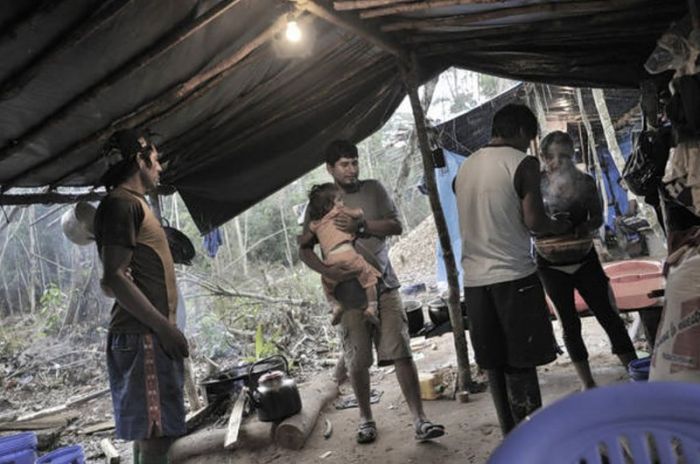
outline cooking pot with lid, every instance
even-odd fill
[[[288,376],[288,367],[286,359],[281,356],[274,356],[284,361],[284,371],[276,370],[268,372],[261,376],[258,381],[256,389],[252,389],[250,395],[257,412],[258,420],[265,422],[275,422],[298,413],[302,408],[300,395],[294,379]],[[250,373],[252,373],[257,363],[254,363],[250,368]],[[272,358],[268,358],[259,362],[269,361]]]

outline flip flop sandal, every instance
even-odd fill
[[[445,434],[445,429],[443,425],[435,424],[429,421],[420,421],[416,426],[416,432],[415,439],[419,441],[431,440],[432,439],[437,438]]]
[[[371,443],[375,441],[377,437],[377,430],[375,421],[368,421],[360,424],[358,428],[356,437],[357,443],[362,444],[366,444]]]

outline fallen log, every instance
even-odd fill
[[[241,424],[237,441],[228,451],[223,447],[228,428],[223,428],[204,430],[175,440],[171,446],[168,454],[171,464],[181,463],[194,457],[225,452],[240,448],[253,449],[259,449],[271,445],[273,441],[273,424],[260,422],[254,419]]]
[[[15,422],[21,423],[26,422],[31,422],[45,417],[49,417],[63,414],[72,408],[93,400],[109,392],[110,388],[104,388],[104,389],[93,392],[71,400],[62,405],[57,406],[44,409],[40,411],[20,416],[15,419]]]
[[[338,393],[338,387],[336,383],[325,378],[318,378],[304,386],[300,387],[300,392],[302,403],[302,410],[298,413],[283,420],[277,427],[275,433],[275,441],[277,445],[285,448],[297,450],[302,448],[308,437],[316,424],[320,412],[327,403],[337,397]]]
[[[49,417],[40,417],[35,419],[23,420],[17,420],[12,422],[0,424],[0,431],[26,431],[50,429],[62,427],[68,424],[78,417],[78,413],[73,411],[64,411],[53,414]]]
[[[80,429],[80,433],[85,435],[89,435],[100,432],[106,431],[115,428],[115,423],[113,419],[110,420],[94,423],[86,426]]]

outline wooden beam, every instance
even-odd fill
[[[443,254],[449,289],[448,306],[453,332],[458,371],[458,383],[460,391],[467,391],[472,384],[468,353],[468,347],[465,335],[463,319],[460,303],[460,289],[459,278],[446,221],[439,197],[436,180],[424,111],[421,105],[418,93],[417,60],[413,54],[410,66],[402,64],[401,69],[413,112],[419,144],[422,156],[424,173],[431,208]]]
[[[28,147],[31,143],[32,139],[48,128],[52,128],[64,122],[67,117],[80,106],[95,100],[100,95],[120,81],[151,63],[157,58],[178,45],[227,11],[242,0],[225,0],[201,16],[182,26],[178,27],[164,39],[160,41],[116,70],[105,78],[73,98],[56,111],[41,120],[11,142],[5,145],[0,151],[0,162]]]
[[[425,0],[418,3],[413,3],[376,9],[359,13],[362,19],[366,19],[384,16],[421,11],[437,8],[441,8],[465,5],[480,4],[506,3],[507,0]]]
[[[247,398],[247,388],[243,387],[239,393],[237,398],[234,404],[228,421],[227,430],[224,440],[224,448],[229,449],[235,445],[238,440],[240,427],[243,417],[243,412]]]
[[[363,9],[381,7],[394,4],[415,2],[417,0],[347,0],[343,1],[334,1],[334,10],[341,11]]]
[[[371,26],[363,23],[353,17],[335,12],[329,10],[312,0],[291,0],[296,2],[299,7],[320,18],[330,23],[348,31],[368,41],[383,50],[403,59],[407,58],[405,52],[400,45]]]
[[[0,84],[0,100],[8,99],[20,92],[39,71],[44,64],[75,45],[94,33],[110,21],[133,0],[118,0],[107,4],[104,8],[98,9],[75,27],[71,27],[68,32],[59,39],[54,41],[38,54],[26,65],[14,73]]]
[[[647,2],[647,0],[591,0],[572,3],[553,2],[533,4],[524,6],[497,9],[471,14],[433,18],[419,19],[395,22],[381,26],[381,30],[385,32],[412,29],[419,29],[423,28],[468,25],[480,22],[538,13],[559,14],[570,16],[577,15],[583,15],[627,8]]]
[[[670,5],[658,5],[650,0],[632,11],[610,11],[603,15],[594,13],[583,14],[570,17],[562,17],[542,19],[519,24],[491,22],[487,25],[473,25],[465,24],[463,31],[427,33],[419,34],[413,33],[402,38],[402,43],[409,45],[416,44],[442,42],[446,43],[477,38],[483,38],[510,39],[511,35],[518,33],[545,33],[562,32],[569,33],[573,28],[577,27],[597,30],[602,27],[619,29],[618,25],[638,22],[644,24],[649,18],[659,14],[665,15],[678,10],[677,6]],[[648,32],[647,28],[632,25]]]
[[[106,194],[106,192],[91,192],[78,194],[74,194],[53,192],[45,193],[19,194],[0,194],[0,205],[19,205],[42,204],[65,204],[76,203],[82,201],[88,202],[101,200]]]
[[[88,147],[96,143],[101,144],[115,131],[139,126],[159,115],[176,110],[190,97],[198,98],[219,83],[235,65],[243,60],[285,27],[288,19],[285,14],[279,18],[269,27],[242,47],[213,66],[193,76],[185,82],[174,86],[162,93],[156,98],[92,134],[75,143],[54,157],[42,161],[24,170],[3,184],[3,189],[7,189],[27,178],[30,173],[64,161],[66,157],[75,151]],[[52,185],[59,185],[61,181],[94,164],[96,159],[92,159],[57,180],[52,181]]]

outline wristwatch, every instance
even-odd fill
[[[359,222],[357,229],[357,235],[360,236],[366,236],[366,221],[367,220],[363,219]]]

